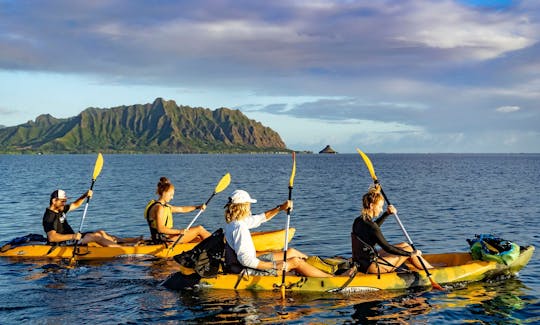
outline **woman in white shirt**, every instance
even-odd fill
[[[244,268],[249,275],[278,275],[278,271],[283,270],[283,260],[284,256],[283,251],[266,253],[258,256],[251,237],[250,229],[258,227],[263,223],[270,220],[281,211],[292,209],[293,205],[292,201],[288,200],[272,209],[260,214],[252,215],[251,210],[251,203],[255,203],[258,201],[251,198],[248,192],[241,190],[235,190],[229,198],[229,201],[225,207],[225,218],[226,222],[225,231],[225,236],[227,243],[226,256],[225,260],[229,271],[234,273],[238,273]],[[295,271],[301,275],[315,277],[330,277],[331,275],[324,272],[305,262],[307,256],[301,252],[290,247],[287,251],[286,271]]]

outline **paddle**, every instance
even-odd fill
[[[103,157],[101,153],[98,153],[98,155],[95,164],[91,183],[90,190],[92,190],[96,180],[100,173],[102,169],[103,165]],[[83,214],[78,232],[81,233],[83,225],[87,211],[89,202],[91,197],[87,197]],[[72,256],[70,259],[69,266],[73,266],[75,262],[75,257],[77,248],[79,241],[76,241],[74,245]]]
[[[282,278],[281,289],[282,299],[286,298],[285,297],[285,288],[286,266],[287,257],[288,243],[288,236],[290,221],[290,216],[291,210],[289,207],[287,210],[287,219],[286,224],[285,239],[283,253],[284,251],[283,258]],[[294,179],[296,171],[296,165],[295,152],[292,152],[292,159],[293,161],[291,175],[289,180],[288,193],[288,200],[292,200],[292,194]]]
[[[230,173],[226,173],[220,180],[216,186],[212,194],[208,199],[204,205],[208,205],[211,200],[216,194],[221,192],[222,191],[227,188],[230,183],[231,179]],[[184,235],[190,228],[199,216],[204,210],[200,210],[197,214],[192,220],[186,228],[183,234],[179,236],[170,248],[167,253],[167,255],[171,252],[178,243],[183,237]]]
[[[375,173],[374,168],[368,156],[361,151],[361,150],[357,148],[357,152],[359,153],[368,169],[371,176],[375,184],[380,186],[380,191],[387,204],[391,206],[391,204],[384,192]],[[445,290],[441,286],[432,279],[431,275],[424,263],[422,258],[418,258],[427,276],[431,283],[432,287],[438,290]],[[401,221],[399,217],[396,212],[394,215],[403,233],[407,239],[412,248],[415,250],[414,244],[412,240],[409,236]]]

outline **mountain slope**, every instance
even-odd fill
[[[239,111],[222,108],[213,111],[208,109],[179,106],[173,101],[168,101],[158,98],[151,104],[123,106],[108,109],[88,108],[77,116],[65,119],[57,119],[48,114],[38,116],[36,120],[17,126],[0,129],[0,152],[86,153],[100,151],[111,153],[186,153],[219,152],[257,152],[286,151],[286,147],[279,134],[258,122],[249,119]]]

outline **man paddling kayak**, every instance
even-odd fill
[[[70,211],[74,210],[81,206],[85,199],[92,197],[93,191],[89,190],[72,203],[67,204],[67,196],[65,191],[58,189],[51,193],[50,198],[50,205],[45,211],[43,218],[43,228],[47,235],[47,239],[49,243],[63,243],[70,244],[76,241],[83,245],[91,242],[95,242],[102,246],[113,247],[119,247],[118,242],[128,243],[131,242],[136,242],[141,238],[129,238],[121,239],[111,235],[102,230],[94,231],[96,232],[75,233],[67,220],[66,214]]]
[[[281,211],[285,211],[293,208],[293,202],[288,200],[272,209],[260,214],[252,215],[251,210],[251,203],[255,203],[258,201],[251,198],[248,192],[241,190],[235,190],[229,198],[229,201],[225,207],[225,218],[226,222],[225,231],[225,237],[227,242],[225,253],[225,260],[227,271],[231,273],[240,273],[244,268],[248,275],[278,275],[278,270],[282,270],[284,254],[282,251],[266,253],[262,255],[257,255],[249,229],[255,228],[268,221]],[[305,276],[318,277],[330,277],[331,275],[324,272],[305,262],[307,256],[303,253],[290,247],[287,251],[286,271],[295,271]]]

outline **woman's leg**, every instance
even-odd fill
[[[211,233],[206,230],[203,226],[199,225],[189,229],[187,232],[184,229],[182,240],[181,238],[180,243],[188,243],[197,239],[198,240],[202,240],[212,235],[211,234]],[[175,236],[174,240],[179,237]]]
[[[287,268],[289,271],[293,270],[305,276],[314,277],[332,277],[332,275],[325,272],[307,263],[304,259],[297,257],[287,258]]]
[[[288,248],[287,253],[287,259],[296,257],[299,258],[303,259],[307,259],[308,256],[301,252],[293,248]],[[283,251],[275,251],[277,252],[273,252],[273,257],[275,261],[283,261],[284,257]]]
[[[380,260],[379,258],[378,269],[376,263],[372,263],[368,268],[366,272],[375,274],[379,272],[382,273],[387,273],[395,271],[395,270],[410,258],[406,256],[392,255],[387,254],[385,255],[380,254],[381,256],[386,262]],[[387,265],[387,263],[390,264],[391,265]]]
[[[202,225],[199,225],[194,228],[197,230],[199,238],[200,236],[201,240],[203,240],[211,236],[211,233],[205,229]]]
[[[419,259],[422,259],[426,268],[430,269],[434,267],[422,257],[415,256],[410,258],[409,259],[414,266],[419,269],[423,269],[423,267]],[[395,246],[400,248],[406,251],[411,252],[413,251],[413,248],[407,243],[403,242],[396,245]]]

